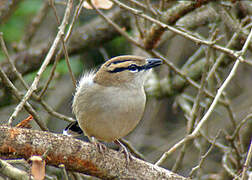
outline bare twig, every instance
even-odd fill
[[[40,95],[38,96],[42,97],[45,93],[50,83],[53,78],[56,68],[57,65],[60,58],[61,58],[62,52],[63,49],[61,48],[57,54],[52,68],[48,79],[45,84],[45,85],[41,91]],[[64,42],[67,43],[72,33],[73,29],[73,27],[77,19],[82,8],[82,3],[83,5],[84,0],[81,0],[75,10],[73,18],[71,22],[68,30],[64,39]],[[57,15],[56,18],[58,18]],[[76,85],[76,82],[75,83]]]
[[[157,16],[158,15],[154,8],[152,6],[150,0],[145,0],[146,6],[147,4],[148,9],[153,15]]]
[[[207,72],[210,60],[210,47],[208,47],[206,51],[206,61],[204,65],[203,71],[201,79],[200,87],[199,89],[196,97],[191,111],[189,115],[189,119],[187,125],[187,135],[189,135],[193,130],[196,121],[197,115],[198,110],[199,112],[200,103],[200,99],[202,98],[206,82],[207,82],[206,80]],[[184,144],[182,149],[172,169],[173,172],[176,172],[179,167],[182,163],[186,150],[188,143],[188,142]],[[213,34],[210,40],[213,40],[214,37],[213,36],[215,36],[216,30]]]
[[[198,89],[200,89],[200,85],[189,77],[182,71],[178,68],[170,61],[168,60],[163,56],[159,53],[157,51],[151,50],[150,52],[152,55],[161,59],[176,73],[184,79],[191,85],[195,88]],[[214,98],[215,96],[210,92],[206,89],[204,89],[204,94],[205,94],[209,97]],[[224,105],[226,105],[226,102],[221,99],[220,100],[219,102]]]
[[[10,89],[16,98],[21,101],[22,97],[21,93],[17,90],[17,89],[8,78],[4,71],[0,68],[0,77],[2,80],[2,81],[6,86],[6,87],[10,88]],[[36,122],[42,130],[48,130],[46,126],[45,126],[43,121],[42,121],[37,113],[28,102],[25,102],[24,106],[27,111],[33,116]]]
[[[192,169],[190,173],[189,172],[189,177],[191,177],[195,171],[196,171],[201,168],[203,164],[205,161],[205,160],[212,150],[214,148],[215,144],[216,141],[219,136],[221,131],[219,130],[213,141],[213,144],[212,142],[210,147],[204,155],[200,157],[200,161],[199,161],[198,165],[193,168]]]
[[[233,140],[239,135],[239,132],[241,128],[248,120],[252,118],[252,113],[251,113],[247,115],[237,126],[234,132],[231,137],[227,138]]]
[[[208,110],[200,121],[199,123],[191,134],[187,136],[174,145],[172,148],[163,154],[161,158],[156,162],[156,165],[159,165],[163,163],[169,155],[186,142],[197,137],[199,134],[200,130],[205,123],[206,123],[214,109],[222,93],[233,77],[236,73],[238,66],[240,62],[240,58],[237,58],[237,59],[231,71],[226,79],[218,90],[216,95],[213,101]],[[251,40],[252,36],[252,28],[250,32],[250,33],[241,51],[239,52],[239,56],[241,56],[241,58],[246,51]]]
[[[0,43],[2,47],[3,51],[5,54],[7,58],[7,60],[11,66],[12,70],[14,73],[18,78],[21,82],[21,83],[27,91],[29,88],[29,86],[28,85],[23,78],[21,73],[17,70],[15,65],[12,60],[10,55],[9,54],[4,41],[2,33],[0,33]],[[47,103],[34,93],[33,92],[32,96],[35,100],[41,103],[41,104],[45,109],[50,114],[60,119],[66,120],[67,121],[71,122],[75,121],[71,118],[57,112],[52,109]],[[38,115],[33,117],[35,118],[36,121],[38,116]],[[17,92],[16,94],[18,94]]]
[[[61,36],[60,39],[61,39],[62,47],[64,53],[67,66],[73,83],[74,88],[75,86],[76,88],[76,81],[73,71],[72,71],[69,59],[68,51],[67,50],[65,41],[63,36]],[[60,26],[60,23],[56,8],[54,4],[54,1],[52,0],[50,0],[50,3],[53,9],[56,19],[58,26]]]
[[[249,148],[247,155],[246,160],[244,164],[242,175],[242,178],[240,179],[245,180],[246,178],[246,173],[248,169],[248,167],[250,163],[252,156],[252,140],[251,140]]]
[[[196,43],[197,44],[203,44],[211,47],[222,52],[226,53],[232,57],[236,59],[240,59],[238,60],[242,62],[244,61],[244,57],[240,56],[238,52],[229,49],[216,44],[215,41],[202,40],[194,35],[189,34],[189,33],[173,27],[166,24],[147,15],[142,13],[142,12],[126,5],[122,3],[117,0],[110,0],[119,6],[131,12],[132,13],[137,15],[152,22],[153,23],[155,23],[163,28],[164,28],[171,31],[188,39]]]
[[[197,126],[192,134],[196,134],[200,131],[199,130],[207,120],[215,107],[221,95],[224,90],[235,74],[237,69],[240,62],[240,60],[238,57],[231,71],[226,79],[223,83],[221,87],[219,88],[217,93],[210,107],[204,116],[201,120],[199,124]],[[241,52],[239,53],[240,55],[238,56],[243,56],[247,49],[249,44],[252,37],[252,29],[243,47]]]
[[[231,169],[228,165],[228,161],[227,163],[229,152],[227,152],[225,153],[224,154],[222,158],[222,163],[224,168],[228,173],[229,174],[236,179],[241,180],[241,178],[235,173],[233,169]]]
[[[110,57],[108,53],[104,47],[100,47],[99,50],[100,54],[102,55],[104,60],[106,61],[110,59]]]
[[[199,57],[203,55],[204,51],[204,49],[202,45],[200,48],[198,48],[196,52],[189,58],[188,59],[185,63],[182,68],[186,68],[189,67],[195,63],[199,58]]]
[[[209,79],[213,74],[219,66],[221,63],[226,54],[222,53],[223,54],[219,55],[215,63],[211,69],[207,77],[207,80],[209,80]],[[226,44],[226,48],[231,48],[236,41],[239,36],[240,30],[239,32],[235,32],[232,37],[229,41],[227,45]],[[243,23],[242,21],[240,25],[239,23],[239,28],[240,26],[239,31],[244,25],[245,21],[243,21]]]
[[[140,8],[145,9],[143,10],[148,10],[148,7],[145,7],[147,6],[135,0],[128,0],[128,1],[137,6]]]
[[[60,37],[63,36],[66,25],[67,25],[70,14],[70,12],[72,5],[73,1],[71,0],[69,0],[68,3],[62,23],[60,27],[56,37],[45,59],[39,70],[36,75],[32,84],[28,90],[20,103],[16,106],[15,110],[12,114],[9,119],[10,124],[11,124],[13,120],[18,114],[21,110],[26,102],[30,97],[32,94],[36,89],[42,74],[46,68],[50,61],[57,47],[60,40]]]
[[[6,55],[7,59],[7,60],[11,66],[13,71],[18,78],[21,82],[21,83],[24,87],[24,88],[28,89],[28,86],[24,80],[21,73],[19,73],[14,64],[13,61],[10,56],[7,49],[3,38],[3,34],[1,32],[0,34],[0,40],[1,46],[5,55]]]
[[[218,143],[216,139],[216,143],[215,141],[214,145],[218,148],[224,153],[232,150],[231,149],[231,148],[219,142]],[[203,133],[202,129],[200,132],[201,136],[205,139],[211,144],[213,144],[214,141],[215,140],[207,136],[206,135],[204,131]]]
[[[172,63],[172,62],[166,59],[166,58],[156,51],[152,50],[149,50],[148,53],[163,60],[168,66],[180,76],[183,78],[194,87],[198,89],[200,89],[200,85],[193,80],[189,77]],[[110,19],[104,15],[101,11],[91,4],[96,11],[104,20],[110,24],[123,36],[130,42],[138,47],[145,50],[145,48],[142,44],[138,42],[133,38],[126,33],[128,32],[126,32],[116,24]],[[209,91],[208,92],[205,88],[204,92],[206,95],[212,98],[214,98],[214,94],[213,96]],[[223,104],[227,104],[221,100],[219,102]]]

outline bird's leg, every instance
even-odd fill
[[[113,141],[118,145],[119,145],[121,150],[119,151],[123,153],[124,153],[126,160],[127,163],[129,163],[133,158],[129,151],[127,149],[123,144],[124,143],[122,143],[118,140]]]
[[[96,139],[92,136],[91,138],[89,137],[88,137],[91,143],[95,145],[100,153],[103,153],[106,149],[107,147],[103,144],[101,143]]]

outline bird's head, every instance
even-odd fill
[[[138,87],[142,87],[144,83],[149,71],[154,67],[158,66],[162,64],[162,60],[154,58],[146,58],[138,56],[134,56],[127,55],[123,56],[118,56],[111,59],[105,62],[100,68],[97,72],[94,78],[94,82],[95,82],[101,85],[108,86],[113,86]]]

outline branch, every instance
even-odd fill
[[[252,140],[251,140],[249,149],[247,155],[246,161],[245,162],[242,174],[242,180],[245,180],[247,171],[252,158]]]
[[[156,162],[156,165],[159,165],[163,163],[171,153],[175,151],[178,147],[182,146],[182,145],[190,140],[195,138],[199,136],[202,126],[207,122],[209,118],[216,106],[219,100],[221,95],[231,80],[236,74],[237,69],[240,63],[240,58],[237,58],[237,59],[230,72],[228,76],[225,80],[221,86],[218,90],[216,95],[212,103],[207,111],[197,125],[191,134],[188,135],[177,143],[169,150],[163,154],[161,158]],[[242,49],[239,53],[239,57],[242,57],[246,51],[252,38],[252,28],[250,32],[250,33]]]
[[[65,29],[67,24],[68,24],[68,21],[72,7],[73,2],[72,0],[68,0],[68,3],[66,8],[64,17],[59,28],[59,30],[50,49],[43,62],[43,63],[37,73],[30,87],[22,99],[16,107],[9,119],[9,123],[10,125],[12,121],[18,114],[22,109],[24,105],[28,100],[32,94],[37,88],[39,81],[42,75],[53,56],[55,52],[59,42],[61,38],[64,34]]]
[[[110,149],[105,150],[102,154],[98,152],[96,146],[89,143],[59,134],[55,134],[48,132],[18,128],[13,128],[5,126],[0,126],[0,156],[3,158],[23,158],[28,159],[33,155],[43,155],[43,153],[47,151],[46,165],[60,166],[60,164],[64,164],[67,170],[76,171],[98,177],[104,179],[147,179],[169,179],[182,180],[187,179],[162,168],[141,160],[135,158],[127,165],[125,158],[123,154]]]
[[[209,2],[209,0],[206,0],[202,1],[188,1],[180,3],[172,8],[171,8],[166,12],[162,15],[162,22],[164,22],[170,25],[174,24],[176,21],[186,14],[205,4]],[[162,26],[154,24],[149,31],[144,41],[144,45],[146,49],[152,49],[156,46],[157,42],[161,39],[162,34],[166,31],[166,28]]]
[[[76,31],[72,33],[71,39],[69,39],[69,44],[67,48],[69,55],[72,55],[78,53],[83,52],[93,47],[97,47],[118,37],[119,33],[113,28],[105,22],[99,17],[91,21],[91,22],[84,25],[76,29]],[[22,51],[13,56],[12,58],[17,69],[22,75],[32,72],[39,69],[48,51],[49,47],[48,43],[44,43],[38,47],[27,50]],[[126,30],[129,30],[130,24],[130,13],[126,13],[118,8],[108,14],[108,17],[121,26],[126,28]],[[13,74],[12,69],[9,63],[4,59],[0,64],[0,65],[9,78],[11,80],[15,80],[16,76]],[[0,82],[0,88],[2,85],[1,80]]]

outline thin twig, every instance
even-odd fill
[[[202,45],[200,48],[199,47],[195,53],[194,51],[194,54],[189,58],[187,60],[183,66],[182,65],[182,69],[185,68],[190,67],[193,63],[194,65],[195,61],[197,61],[199,57],[201,57],[204,52],[204,49]]]
[[[208,75],[207,80],[210,78],[211,78],[211,77],[216,70],[219,66],[225,56],[225,54],[223,53],[220,55],[219,56],[215,63],[212,67]],[[229,48],[232,46],[233,46],[234,42],[236,42],[236,40],[238,37],[239,33],[234,33],[232,37],[229,41],[227,45],[224,47]],[[241,24],[240,26],[242,26]]]
[[[237,58],[237,59],[231,71],[226,79],[218,90],[216,95],[213,101],[208,110],[200,121],[199,123],[191,134],[182,139],[166,152],[162,155],[162,156],[156,163],[156,165],[159,165],[163,163],[171,153],[175,151],[175,150],[186,142],[199,136],[199,133],[203,125],[206,123],[217,104],[222,93],[233,77],[235,75],[240,62],[240,58]],[[241,56],[241,58],[246,51],[251,40],[252,36],[252,28],[250,32],[250,33],[242,49],[239,53],[239,56]]]
[[[10,88],[10,89],[16,98],[21,101],[22,97],[21,93],[18,90],[8,78],[4,71],[0,68],[0,78],[1,78],[3,83],[4,83],[6,87]],[[46,126],[45,126],[43,121],[42,121],[37,113],[28,102],[25,102],[24,106],[27,111],[33,116],[35,121],[39,126],[42,130],[48,130]],[[10,124],[9,122],[8,124]]]
[[[160,0],[159,9],[161,12],[163,11],[165,6],[166,0]]]
[[[224,154],[222,158],[222,163],[224,168],[228,173],[229,174],[236,179],[240,180],[241,178],[235,173],[233,169],[231,169],[228,165],[228,161],[227,163],[229,152],[227,152],[225,153]]]
[[[101,54],[102,55],[104,60],[106,61],[110,59],[109,55],[105,48],[103,47],[99,47],[98,49]]]
[[[201,168],[206,158],[210,153],[214,147],[217,139],[219,137],[221,130],[219,130],[213,141],[213,143],[211,143],[211,145],[207,152],[202,156],[200,158],[199,164],[193,168],[192,169],[190,173],[189,172],[189,177],[192,177],[193,173],[197,170]]]
[[[195,100],[190,114],[189,115],[189,119],[187,125],[187,135],[189,135],[193,130],[197,116],[196,112],[198,112],[200,107],[200,99],[202,98],[206,82],[207,71],[208,69],[210,58],[210,47],[208,47],[206,53],[206,61],[204,65],[203,71],[201,79],[200,87],[199,89]],[[182,163],[186,150],[187,146],[189,142],[188,142],[184,144],[182,149],[172,169],[173,172],[176,172],[179,167]],[[215,30],[214,32],[211,36],[210,40],[213,40],[216,32]]]
[[[76,80],[70,64],[68,52],[67,50],[65,41],[63,36],[59,37],[61,38],[61,41],[63,50],[65,57],[66,62],[68,69],[69,72],[73,83],[73,86],[76,87]],[[58,26],[60,26],[60,23],[56,8],[54,4],[54,1],[52,0],[50,0],[50,3],[53,9],[56,19]]]
[[[13,71],[18,78],[21,82],[21,83],[24,87],[24,88],[28,89],[29,88],[27,84],[24,80],[21,73],[19,73],[19,72],[16,68],[14,63],[9,54],[3,38],[3,34],[1,32],[0,34],[0,40],[1,46],[5,55],[6,55],[8,63],[10,64]]]
[[[250,163],[252,156],[252,140],[250,141],[250,145],[247,155],[246,160],[244,164],[242,175],[242,180],[245,180],[246,178],[246,173],[248,169],[248,167]]]
[[[230,137],[229,133],[225,131],[225,137],[230,143],[232,148],[233,148],[236,155],[235,158],[236,156],[236,163],[238,168],[241,168],[241,162],[240,164],[241,156],[240,152],[239,147],[241,150],[240,138],[239,134],[237,138],[238,139],[238,143],[235,142],[234,139],[230,139],[229,137]],[[234,114],[231,108],[230,102],[225,92],[221,93],[223,94],[224,99],[228,102],[226,107],[225,105],[226,110],[227,109],[229,117],[230,120],[234,130],[236,129],[237,125],[236,123]],[[215,72],[215,76],[218,82],[218,84],[221,84],[221,80],[217,72]],[[240,147],[237,146],[239,146],[240,144]]]
[[[189,77],[182,71],[178,68],[170,61],[166,59],[166,58],[156,51],[155,50],[151,50],[148,52],[152,54],[152,55],[161,59],[176,73],[183,78],[191,85],[195,88],[198,89],[200,89],[200,85]],[[206,89],[204,89],[204,93],[209,97],[214,98],[215,96],[210,92]],[[226,105],[226,102],[221,99],[220,100],[219,102],[224,105]]]
[[[57,64],[62,54],[62,46],[61,48],[57,54],[53,65],[48,79],[45,84],[39,96],[42,97],[45,93],[48,88],[48,87],[54,76],[55,71],[57,66]],[[78,17],[80,12],[81,12],[83,2],[85,1],[83,0],[81,0],[75,10],[74,15],[74,16],[71,22],[68,30],[65,37],[64,41],[67,43],[72,33],[73,29],[73,27]]]
[[[154,8],[152,6],[150,0],[145,0],[146,6],[147,4],[148,9],[153,15],[157,16],[158,15]]]
[[[73,2],[73,0],[69,0],[66,8],[64,17],[61,25],[53,43],[44,61],[36,75],[32,84],[21,101],[16,107],[9,119],[10,124],[11,124],[13,120],[18,114],[21,110],[26,102],[30,97],[32,94],[36,89],[42,74],[45,70],[50,61],[53,56],[56,49],[59,43],[60,39],[60,37],[64,35],[64,31],[69,19],[71,9]]]
[[[244,58],[237,53],[236,51],[232,50],[229,49],[216,44],[215,41],[211,42],[213,41],[204,40],[199,38],[194,35],[192,35],[187,32],[183,31],[179,29],[166,24],[145,14],[142,13],[142,11],[137,10],[122,3],[117,0],[110,0],[113,2],[118,5],[118,6],[127,10],[134,14],[135,14],[154,23],[155,23],[163,28],[164,28],[173,32],[186,38],[187,39],[191,40],[197,44],[203,44],[209,46],[222,52],[226,53],[242,62],[244,61]]]
[[[139,7],[145,10],[148,10],[148,7],[145,5],[135,0],[127,0],[130,2],[133,4],[134,4]]]
[[[23,78],[21,73],[17,70],[15,65],[12,60],[10,55],[9,54],[7,49],[3,38],[2,33],[0,33],[0,43],[5,54],[7,58],[7,60],[10,64],[13,71],[18,78],[21,82],[21,83],[27,91],[30,88]],[[41,104],[48,113],[60,119],[62,119],[66,121],[73,122],[74,120],[73,118],[69,117],[68,117],[53,110],[47,103],[34,93],[32,94],[32,98],[33,98]],[[39,118],[39,115],[35,116],[34,117],[36,121],[38,116]]]
[[[206,114],[203,117],[200,122],[197,126],[192,134],[197,134],[203,125],[207,120],[215,107],[216,106],[219,99],[222,93],[231,80],[235,74],[237,70],[238,66],[240,62],[240,58],[237,58],[237,59],[231,71],[226,79],[223,83],[221,87],[218,90],[213,102],[212,103]],[[252,28],[251,31],[243,47],[241,52],[239,53],[241,57],[245,53],[247,49],[249,44],[252,37]]]
[[[200,85],[198,84],[193,80],[189,77],[172,63],[172,62],[168,60],[159,53],[157,51],[153,50],[146,51],[154,56],[159,58],[163,60],[172,70],[183,78],[190,84],[194,87],[198,89],[200,88]],[[107,22],[113,26],[116,30],[130,42],[140,48],[145,50],[145,48],[142,44],[138,42],[133,38],[126,33],[128,32],[126,32],[116,24],[110,19],[105,16],[101,11],[94,6],[94,8],[99,15]],[[204,92],[208,97],[214,98],[214,95],[205,89]],[[220,100],[219,102],[225,105],[226,104],[224,101]],[[91,5],[92,7],[92,4]]]
[[[215,144],[215,146],[219,148],[221,151],[225,153],[226,152],[231,151],[231,148],[221,143],[216,141]],[[208,135],[204,134],[206,133],[201,130],[200,132],[201,136],[205,139],[211,144],[213,144],[214,140],[215,139],[211,139],[213,138],[206,136]]]
[[[234,132],[231,137],[227,138],[233,140],[237,137],[236,136],[240,135],[239,134],[239,132],[241,128],[248,120],[252,118],[252,113],[251,113],[247,115],[237,126]]]
[[[140,24],[139,23],[138,16],[134,15],[134,16],[136,27],[139,33],[141,39],[143,39],[144,35],[144,33],[142,29],[141,28]]]
[[[69,117],[63,114],[57,112],[51,107],[43,100],[41,99],[37,96],[38,97],[34,100],[37,100],[43,107],[48,113],[55,117],[63,120],[68,122],[72,122],[77,121],[75,120],[71,117]]]

